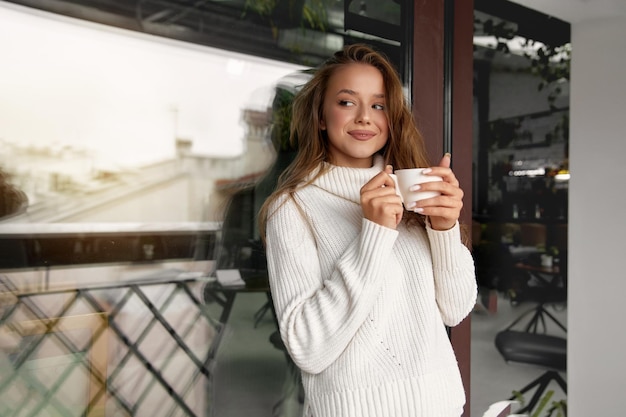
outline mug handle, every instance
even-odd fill
[[[402,202],[403,204],[404,202],[404,200],[402,195],[400,191],[399,183],[397,177],[397,175],[393,174],[388,174],[393,180],[395,184],[395,191],[396,193],[400,198]]]

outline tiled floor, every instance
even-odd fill
[[[246,416],[267,417],[272,416],[272,408],[280,398],[286,369],[284,355],[269,343],[269,335],[276,329],[271,316],[267,315],[256,329],[253,325],[253,315],[265,301],[264,294],[241,294],[236,301],[227,331],[218,354],[218,364],[215,371],[215,400],[214,417],[237,417]],[[494,339],[497,332],[503,329],[516,317],[532,306],[522,304],[514,307],[506,300],[499,297],[497,313],[490,313],[479,307],[472,315],[471,417],[481,417],[490,404],[508,398],[514,390],[518,390],[543,373],[540,368],[505,363],[495,348]],[[299,416],[298,402],[292,399],[284,406],[282,416]],[[564,309],[550,307],[550,311],[565,324],[566,313]],[[560,399],[564,395],[556,386],[553,399]],[[548,332],[558,334],[560,330],[550,326]]]

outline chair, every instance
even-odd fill
[[[520,414],[532,411],[538,404],[551,382],[556,382],[565,394],[567,394],[567,383],[559,373],[566,372],[567,356],[567,341],[564,337],[548,334],[546,318],[550,320],[566,334],[568,329],[544,307],[549,303],[561,303],[566,301],[567,294],[566,289],[558,285],[546,285],[529,289],[524,293],[525,301],[532,301],[538,303],[535,307],[522,314],[496,335],[495,346],[506,362],[536,366],[545,369],[545,372],[522,388],[518,393],[523,394],[535,390],[527,405],[516,412]],[[525,318],[530,318],[521,331],[514,328],[521,324]],[[538,333],[540,323],[544,333]]]
[[[242,273],[242,277],[245,281],[249,272],[266,274],[267,264],[264,247],[259,239],[255,239],[254,208],[255,188],[249,186],[236,191],[231,198],[227,207],[222,227],[221,237],[216,250],[216,269],[237,269]],[[254,325],[256,328],[264,316],[271,308],[269,297],[267,301],[260,307],[254,315]],[[204,297],[205,302],[212,301],[210,295],[205,292]]]
[[[540,401],[550,383],[555,381],[566,394],[568,385],[559,372],[566,372],[567,342],[565,338],[549,335],[506,329],[496,334],[495,343],[497,349],[507,363],[515,363],[538,366],[547,369],[544,373],[519,390],[520,395],[535,390],[527,405],[517,411],[518,415],[531,412]],[[510,398],[515,400],[515,395]]]

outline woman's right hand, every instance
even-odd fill
[[[389,174],[393,172],[392,166],[388,165],[385,169],[375,176],[362,187],[360,192],[361,196],[361,204],[365,218],[380,225],[393,229],[395,229],[400,222],[404,211],[401,199],[396,193],[395,187],[395,183]]]

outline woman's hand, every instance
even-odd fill
[[[464,195],[463,191],[459,186],[459,182],[450,167],[451,158],[450,154],[446,153],[437,167],[430,167],[430,171],[425,171],[424,173],[442,177],[443,181],[428,182],[420,184],[420,191],[437,191],[441,193],[440,196],[418,201],[412,209],[429,217],[431,227],[436,230],[447,230],[453,227],[459,219],[461,209],[463,205],[462,199]]]
[[[392,229],[396,229],[402,218],[404,209],[400,197],[396,194],[395,183],[389,174],[393,172],[392,168],[389,164],[386,168],[373,178],[361,188],[361,204],[365,218],[373,222]]]

